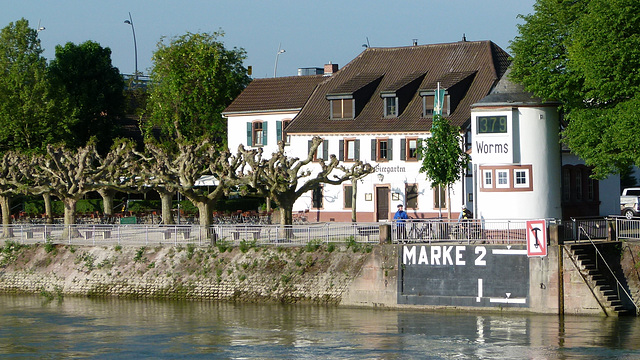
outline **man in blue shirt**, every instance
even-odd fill
[[[394,220],[396,221],[397,227],[397,235],[398,239],[406,239],[406,231],[405,222],[408,217],[407,213],[403,210],[403,206],[404,205],[401,204],[397,205],[397,209],[398,209],[394,216]]]

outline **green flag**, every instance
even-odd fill
[[[438,82],[438,86],[436,92],[435,90],[434,103],[434,115],[438,115],[442,116],[442,110],[444,102],[445,93],[445,89],[440,89],[440,85]]]

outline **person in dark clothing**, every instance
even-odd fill
[[[397,230],[397,235],[398,239],[405,239],[407,238],[406,233],[406,225],[405,223],[408,218],[408,217],[407,213],[403,210],[403,206],[404,205],[400,204],[397,206],[397,210],[398,209],[393,218],[396,222]]]

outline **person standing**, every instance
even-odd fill
[[[398,203],[397,207],[397,211],[394,216],[394,220],[396,221],[397,231],[397,238],[400,239],[405,239],[407,238],[406,233],[406,227],[405,223],[408,218],[408,217],[407,213],[403,210],[403,205]]]

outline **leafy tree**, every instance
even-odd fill
[[[292,213],[293,205],[299,197],[323,184],[339,185],[346,181],[361,178],[375,171],[370,164],[357,161],[350,167],[342,166],[336,156],[332,154],[329,161],[320,160],[318,164],[320,171],[313,177],[309,166],[313,161],[315,152],[323,140],[318,137],[313,137],[309,153],[306,158],[302,159],[289,157],[285,154],[284,143],[280,141],[278,151],[272,154],[268,159],[262,158],[262,149],[256,150],[247,150],[241,145],[238,150],[242,153],[248,170],[241,179],[242,183],[248,185],[260,195],[270,197],[279,206],[281,225],[292,225]]]
[[[445,118],[439,115],[434,115],[432,124],[431,137],[424,140],[420,150],[423,154],[420,172],[425,174],[427,179],[431,181],[432,188],[439,187],[446,187],[447,191],[447,198],[450,198],[449,193],[451,185],[459,180],[462,175],[462,171],[467,165],[469,161],[469,156],[463,149],[461,145],[462,141],[459,128],[450,124]],[[451,216],[451,204],[447,200],[449,219]]]
[[[53,142],[60,138],[63,128],[56,125],[49,113],[49,109],[53,104],[48,101],[48,87],[46,75],[46,61],[43,56],[36,30],[29,28],[28,20],[22,19],[8,25],[0,31],[0,151],[13,150],[43,150],[47,143]]]
[[[11,199],[13,195],[19,192],[24,188],[25,177],[19,169],[26,165],[27,160],[25,155],[19,152],[6,151],[0,159],[0,206],[2,213],[3,237],[12,237],[12,228],[9,226],[11,222]]]
[[[97,140],[97,150],[104,155],[110,148],[112,140],[117,133],[117,120],[124,115],[125,104],[124,89],[124,82],[117,68],[111,64],[111,49],[101,47],[97,42],[87,41],[79,45],[69,42],[64,46],[56,45],[55,59],[51,61],[48,70],[48,74],[53,91],[60,99],[59,103],[63,111],[61,115],[69,119],[69,129],[73,136],[67,139],[66,143],[70,147],[74,148],[85,145],[90,138],[95,136]]]
[[[576,154],[585,160],[586,164],[594,167],[593,172],[595,177],[602,178],[611,173],[618,173],[633,164],[640,165],[640,135],[636,129],[640,119],[640,10],[640,3],[636,0],[580,0],[576,1],[538,0],[534,6],[535,13],[522,17],[526,22],[518,27],[519,34],[509,46],[514,54],[512,79],[524,85],[525,89],[542,98],[561,101],[568,125],[563,134],[563,142]]]
[[[244,49],[227,50],[218,39],[224,35],[221,31],[210,34],[206,33],[189,33],[173,39],[168,44],[161,40],[153,56],[154,64],[150,74],[152,80],[147,107],[148,121],[142,125],[148,137],[152,134],[152,130],[159,129],[161,134],[161,142],[171,142],[176,138],[189,141],[195,141],[201,138],[211,139],[219,149],[224,149],[226,142],[226,122],[221,113],[240,93],[250,81],[242,62],[246,57]]]

